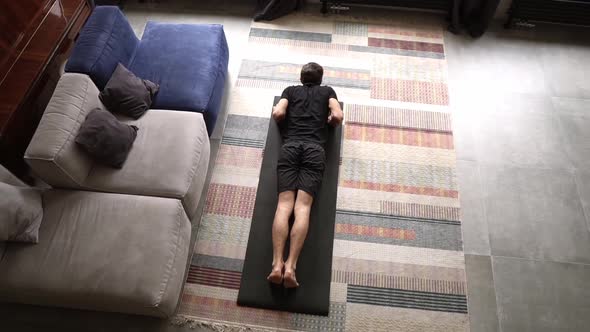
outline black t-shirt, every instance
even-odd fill
[[[329,124],[326,122],[330,113],[329,106],[329,98],[337,98],[335,91],[330,87],[311,84],[287,87],[280,97],[288,99],[288,106],[285,123],[282,133],[284,143],[291,141],[305,141],[319,144],[323,146],[326,143]]]

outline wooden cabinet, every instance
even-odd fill
[[[27,169],[22,157],[27,147],[61,75],[61,69],[71,51],[74,42],[79,32],[92,10],[92,0],[0,0],[0,163],[19,176],[26,174]]]

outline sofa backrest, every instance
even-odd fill
[[[65,72],[81,73],[89,75],[101,91],[116,68],[119,62],[128,68],[137,48],[139,41],[125,16],[117,6],[97,6],[89,18],[80,33],[70,57],[65,67]]]
[[[86,154],[75,142],[75,138],[81,125],[90,111],[98,106],[104,108],[98,97],[99,91],[90,78],[83,74],[65,73],[60,79],[34,135],[25,153],[25,160],[42,180],[55,187],[68,188],[81,188],[92,166],[92,161]]]

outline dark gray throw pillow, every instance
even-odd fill
[[[120,62],[103,90],[99,95],[99,98],[109,111],[131,117],[137,119],[143,115],[148,110],[152,103],[153,98],[159,89],[159,85],[150,81],[141,79],[136,76],[121,64]]]
[[[95,108],[88,114],[77,135],[75,142],[90,154],[96,162],[121,169],[136,138],[138,127],[120,122],[114,115],[107,111],[99,108]]]

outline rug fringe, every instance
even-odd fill
[[[178,315],[170,320],[170,324],[181,327],[183,326],[187,326],[191,329],[200,328],[206,328],[216,332],[248,332],[252,331],[261,332],[269,332],[274,330],[267,329],[260,327],[249,326],[245,325],[231,324],[226,322],[222,323],[212,320],[201,319],[197,319],[190,317]]]

